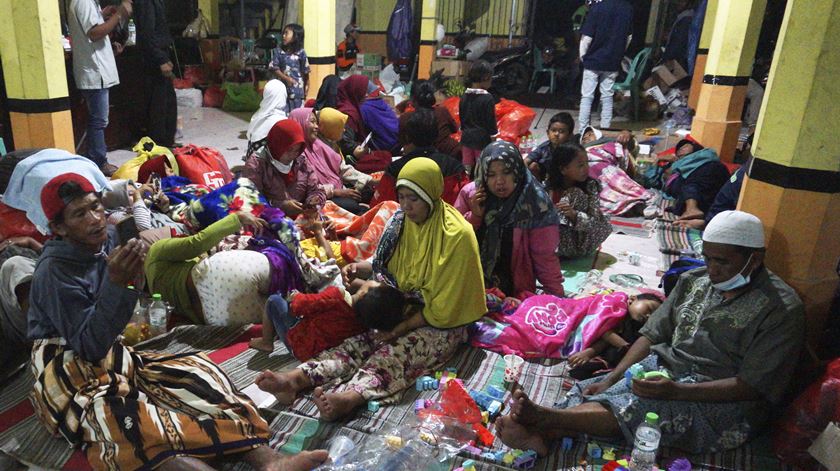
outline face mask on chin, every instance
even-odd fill
[[[741,288],[749,284],[750,280],[751,274],[745,276],[741,273],[750,263],[753,254],[751,254],[744,266],[738,273],[728,280],[723,282],[713,284],[714,288],[722,292],[730,291]]]
[[[271,157],[271,163],[275,169],[284,174],[289,174],[292,168],[293,163],[285,164]]]

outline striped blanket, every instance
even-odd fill
[[[437,391],[420,392],[408,390],[398,405],[383,408],[375,413],[363,411],[344,423],[328,424],[317,421],[317,411],[310,397],[306,396],[299,399],[288,409],[276,415],[270,422],[272,431],[271,446],[282,451],[292,453],[302,450],[324,447],[333,436],[343,433],[359,443],[369,435],[404,423],[413,413],[414,400],[418,398],[437,399]],[[175,353],[199,350],[206,351],[211,359],[221,365],[236,385],[241,388],[250,385],[258,373],[264,369],[281,370],[293,367],[298,364],[278,341],[271,355],[247,348],[248,339],[261,334],[259,326],[235,328],[196,326],[185,326],[143,344],[139,348]],[[0,389],[0,450],[24,463],[49,469],[86,470],[90,468],[83,454],[68,447],[64,440],[51,437],[35,417],[27,397],[34,381],[27,368]],[[524,388],[534,400],[543,405],[553,405],[573,384],[566,374],[566,363],[558,360],[545,360],[526,363],[521,382]],[[447,365],[454,367],[467,388],[482,389],[488,385],[502,383],[504,360],[497,354],[465,346]],[[767,453],[756,452],[755,445],[748,445],[726,453],[688,457],[696,470],[774,470],[783,468]],[[551,455],[538,461],[536,470],[575,469],[580,459],[585,457],[587,441],[579,436],[573,448],[566,452],[557,447]],[[499,470],[512,468],[476,459],[478,470]],[[631,451],[625,444],[598,441],[605,446],[616,447],[618,457]],[[670,450],[662,450],[662,464],[684,455]],[[251,468],[244,464],[227,464],[226,469],[246,471]],[[465,455],[455,458],[453,467],[468,458],[476,458]],[[493,447],[504,448],[498,438]]]
[[[694,229],[688,229],[674,225],[668,221],[661,220],[656,222],[654,229],[659,249],[665,252],[661,253],[660,269],[667,270],[673,262],[680,258],[679,251],[684,250],[689,250],[696,254],[700,254],[702,250],[702,231]]]

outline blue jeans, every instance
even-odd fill
[[[109,106],[109,89],[105,88],[103,89],[86,89],[80,90],[87,104],[88,111],[87,134],[87,157],[98,166],[104,165],[107,161],[106,157],[107,149],[105,142],[105,130],[108,124]]]
[[[612,88],[619,72],[607,72],[584,69],[582,78],[581,93],[580,110],[578,119],[581,132],[590,124],[590,117],[591,109],[594,99],[596,88],[599,88],[601,96],[601,113],[600,128],[610,128],[613,111],[613,98],[614,92]]]
[[[287,342],[287,334],[290,329],[299,322],[298,318],[291,314],[289,305],[282,295],[278,294],[274,294],[269,297],[266,305],[266,309],[269,319],[271,320],[277,335],[281,341],[286,347],[290,353],[293,353],[291,348]]]

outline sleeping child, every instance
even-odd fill
[[[346,339],[369,330],[389,332],[405,319],[405,310],[407,303],[402,293],[396,288],[375,280],[367,280],[352,295],[342,288],[330,286],[318,293],[309,294],[293,292],[285,300],[281,294],[270,295],[263,313],[262,337],[253,339],[249,343],[250,347],[267,352],[273,351],[273,341],[277,335],[293,356],[301,361],[306,361],[322,351],[337,346]],[[317,238],[329,256],[332,252],[319,222],[312,225]]]
[[[617,328],[608,330],[595,342],[590,346],[570,356],[568,362],[571,369],[568,374],[574,379],[582,380],[594,377],[596,372],[615,368],[634,342],[639,338],[639,331],[653,312],[662,304],[663,300],[657,295],[650,293],[642,293],[628,298],[627,314]]]

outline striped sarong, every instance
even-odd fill
[[[93,469],[151,469],[176,456],[214,458],[247,451],[268,442],[268,425],[248,398],[240,394],[226,374],[203,353],[168,354],[136,352],[116,341],[106,357],[96,363],[83,360],[60,339],[36,340],[32,352],[32,370],[36,379],[31,398],[36,414],[51,433],[62,436],[72,444],[82,445]]]

